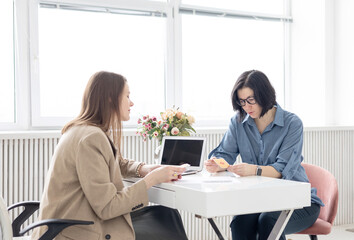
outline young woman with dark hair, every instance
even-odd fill
[[[209,154],[209,160],[205,161],[206,170],[212,173],[225,170],[221,168],[214,162],[213,158],[224,158],[230,165],[226,170],[241,176],[250,176],[254,175],[285,179],[304,182],[309,182],[305,171],[301,164],[302,160],[303,128],[301,120],[294,114],[284,110],[277,104],[275,91],[266,75],[256,70],[243,72],[236,82],[231,94],[232,104],[236,114],[231,120],[229,127],[218,147]],[[234,216],[233,220],[230,225],[233,240],[260,240],[267,239],[281,212],[266,212],[264,213],[250,214]],[[317,195],[316,188],[311,188],[311,206],[295,210],[281,236],[279,240],[286,240],[285,235],[301,231],[311,226],[316,220],[323,204]],[[238,155],[241,155],[242,163],[234,164]]]
[[[130,92],[126,79],[121,75],[109,72],[98,72],[91,77],[86,87],[83,98],[81,111],[79,115],[62,129],[62,136],[55,150],[47,176],[40,206],[39,219],[48,219],[52,218],[65,219],[73,219],[93,221],[94,225],[80,226],[74,226],[64,229],[56,238],[57,240],[72,239],[80,240],[127,239],[187,239],[180,216],[177,210],[156,206],[143,207],[148,206],[148,189],[156,184],[178,180],[185,170],[185,166],[170,166],[148,165],[123,158],[121,151],[122,121],[130,120],[130,108],[135,104],[129,99]],[[125,187],[123,183],[123,177],[141,177],[142,179],[131,186]],[[32,239],[38,239],[45,230],[37,228],[32,235]],[[136,220],[137,224],[133,223],[132,218]],[[172,224],[164,224],[168,220]]]

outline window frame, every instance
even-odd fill
[[[40,117],[39,80],[38,44],[38,8],[40,3],[55,4],[80,5],[96,7],[117,8],[130,10],[153,11],[159,11],[165,13],[167,18],[166,31],[166,50],[165,73],[165,108],[169,108],[173,106],[180,106],[183,110],[182,101],[182,95],[181,91],[183,82],[181,78],[182,74],[182,38],[181,34],[182,30],[180,9],[190,7],[198,9],[205,9],[205,7],[185,5],[181,4],[181,0],[172,0],[164,2],[160,1],[136,0],[19,0],[14,1],[15,7],[15,67],[15,110],[16,116],[15,123],[11,124],[5,123],[0,123],[0,129],[12,130],[29,129],[60,129],[64,122],[68,121],[68,118],[46,117]],[[289,87],[290,76],[289,72],[290,66],[290,24],[284,24],[284,42],[284,85],[285,107],[290,103],[290,92]],[[200,126],[217,127],[225,126],[227,120],[221,122],[210,119],[209,123],[204,123]],[[284,0],[284,17],[291,19],[289,0]],[[256,13],[252,13],[230,10],[229,13],[258,15]],[[259,16],[264,15],[270,15],[258,13]],[[281,15],[274,15],[273,16],[278,17]]]
[[[166,70],[165,75],[165,98],[165,102],[174,102],[174,94],[167,94],[173,81],[173,75],[168,73],[172,72],[173,66],[173,54],[175,51],[168,46],[174,46],[171,42],[173,39],[173,31],[167,32],[173,25],[172,11],[169,3],[165,3],[149,1],[136,0],[132,1],[92,0],[80,1],[82,0],[61,0],[57,1],[53,0],[36,0],[31,6],[30,36],[31,36],[30,44],[31,53],[30,57],[31,71],[31,110],[32,127],[37,128],[53,128],[57,129],[62,127],[67,122],[72,119],[65,117],[40,117],[40,93],[39,64],[38,27],[38,9],[42,3],[45,4],[70,5],[78,8],[91,7],[113,9],[119,9],[141,11],[161,12],[166,15],[167,22],[166,27],[167,28],[166,35],[167,49],[165,67]]]
[[[182,31],[181,26],[182,19],[181,18],[182,14],[198,14],[202,16],[204,15],[229,17],[233,18],[244,19],[249,19],[269,21],[277,21],[283,22],[284,45],[283,58],[283,77],[284,81],[283,88],[284,102],[279,103],[286,108],[289,103],[290,105],[290,94],[291,92],[289,88],[290,84],[290,23],[292,22],[292,18],[290,8],[290,4],[289,0],[283,0],[284,6],[283,15],[275,14],[251,12],[215,8],[185,4],[179,4],[177,8],[183,13],[178,14],[175,21],[178,21],[179,31]],[[207,120],[202,120],[198,121],[198,127],[227,127],[229,123],[230,119],[209,119]],[[177,82],[178,82],[180,89],[177,102],[180,104],[177,106],[182,106],[182,89],[183,79],[179,78]],[[175,57],[179,57],[180,65],[178,69],[181,76],[182,74],[182,49],[178,48],[180,54]],[[181,34],[178,34],[179,39],[178,39],[180,47],[181,47],[182,39]],[[213,125],[209,124],[213,122]]]
[[[14,122],[10,123],[8,122],[4,122],[0,123],[0,130],[7,130],[30,129],[30,104],[29,77],[28,56],[29,58],[28,36],[29,36],[28,25],[28,18],[29,20],[28,10],[29,2],[24,0],[13,1],[14,10],[13,10],[14,28],[13,26],[14,36],[14,80],[15,102],[14,111],[15,115]]]

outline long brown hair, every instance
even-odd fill
[[[114,146],[118,152],[118,156],[121,157],[121,138],[122,126],[120,112],[120,106],[123,90],[127,80],[122,76],[118,74],[110,72],[100,71],[91,76],[84,92],[80,114],[74,119],[65,125],[62,130],[62,135],[69,129],[74,126],[81,125],[87,125],[96,126],[100,128],[107,134],[112,136]]]

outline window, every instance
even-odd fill
[[[73,0],[6,1],[0,3],[0,27],[4,37],[1,38],[0,72],[4,77],[0,82],[0,129],[16,128],[47,129],[59,129],[79,113],[83,92],[88,80],[95,72],[103,70],[119,73],[126,77],[131,91],[131,98],[135,104],[131,112],[131,120],[123,126],[135,128],[137,119],[143,115],[157,115],[166,108],[178,107],[183,111],[193,115],[197,120],[194,126],[225,127],[233,113],[230,98],[231,90],[238,76],[244,71],[251,69],[261,70],[269,77],[277,92],[277,99],[280,104],[284,104],[288,64],[289,34],[288,28],[291,18],[288,14],[288,0],[269,0],[266,4],[261,0],[240,1],[210,0],[118,0],[112,1],[90,0],[83,1]]]
[[[193,113],[201,125],[210,125],[211,120],[214,124],[227,126],[230,118],[234,114],[231,102],[231,91],[239,75],[244,71],[256,69],[265,73],[272,83],[277,93],[277,100],[283,107],[284,103],[284,22],[274,19],[272,21],[258,20],[250,14],[246,17],[237,16],[234,12],[230,11],[231,16],[227,17],[227,13],[222,14],[211,8],[190,9],[182,7],[182,19],[182,98],[183,106]]]
[[[16,121],[15,114],[15,93],[14,70],[14,49],[13,12],[13,1],[10,0],[0,1],[0,29],[1,33],[0,44],[0,74],[1,78],[0,83],[0,123],[13,123]]]
[[[87,81],[93,73],[103,70],[119,73],[126,77],[131,91],[131,98],[135,104],[132,110],[131,124],[135,124],[139,115],[147,114],[147,111],[159,113],[164,107],[165,90],[164,92],[165,71],[166,17],[160,13],[155,14],[114,9],[106,10],[87,8],[51,8],[51,5],[43,5],[38,9],[39,63],[39,81],[34,82],[40,93],[34,99],[32,106],[33,110],[34,124],[40,126],[58,124],[63,124],[77,115],[80,109],[81,100]]]

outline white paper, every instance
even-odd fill
[[[230,183],[236,180],[236,178],[235,177],[227,176],[205,176],[191,177],[185,176],[181,179],[179,180],[174,183],[181,184],[187,184],[204,183]]]

